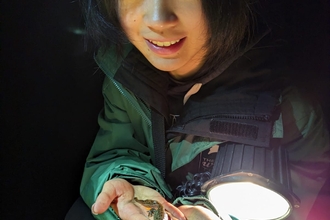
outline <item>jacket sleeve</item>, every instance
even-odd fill
[[[105,182],[113,178],[123,178],[134,184],[138,184],[150,187],[155,189],[165,196],[171,197],[170,192],[161,176],[160,172],[152,164],[153,156],[152,136],[151,131],[150,112],[146,106],[127,90],[120,86],[120,84],[106,77],[103,85],[104,105],[104,109],[100,114],[98,120],[100,128],[86,161],[85,167],[80,189],[81,195],[85,202],[90,207],[94,203]],[[98,219],[118,219],[110,207],[107,212],[94,217]]]
[[[283,130],[284,128],[282,143],[288,150],[291,167],[292,186],[295,194],[300,198],[301,202],[300,208],[294,210],[291,219],[297,219],[301,220],[306,219],[320,191],[329,177],[329,166],[330,162],[329,153],[329,135],[323,116],[322,110],[320,106],[311,102],[304,98],[302,94],[297,89],[289,88],[284,92],[281,106],[282,110]],[[330,203],[330,198],[327,199]],[[311,219],[315,218],[307,218]]]

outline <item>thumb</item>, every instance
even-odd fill
[[[134,189],[131,184],[126,181],[127,180],[119,179],[112,179],[114,180],[110,180],[105,183],[101,192],[98,196],[96,200],[91,209],[92,213],[95,215],[103,213],[108,209],[111,204],[111,203],[116,202],[118,197],[122,197],[122,200],[131,200],[133,197],[134,193]]]
[[[91,210],[94,215],[97,215],[105,212],[109,207],[112,202],[115,198],[115,196],[112,196],[108,194],[105,192],[101,192],[97,198],[95,202],[92,206]]]

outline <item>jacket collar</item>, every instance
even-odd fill
[[[114,78],[115,75],[118,70],[122,64],[123,60],[126,58],[133,48],[133,44],[126,44],[123,51],[122,56],[120,57],[114,52],[114,48],[107,49],[103,48],[100,48],[94,58],[96,62],[98,65],[106,75],[110,78]]]
[[[108,77],[117,81],[134,93],[139,98],[159,112],[169,121],[169,117],[167,95],[169,80],[169,76],[167,72],[164,72],[154,68],[138,50],[129,43],[124,49],[123,56],[119,57],[111,50],[104,51],[100,49],[95,58],[96,61],[99,66]]]
[[[217,87],[222,84],[234,84],[260,75],[264,75],[264,71],[250,71],[246,72],[246,68],[250,69],[254,69],[262,63],[261,58],[266,57],[263,53],[272,54],[272,50],[266,49],[259,50],[259,48],[269,48],[270,44],[269,39],[263,39],[270,31],[266,30],[249,45],[215,69],[208,73],[186,82],[176,82],[170,78],[168,73],[159,70],[152,66],[140,52],[132,44],[127,44],[124,49],[122,57],[118,57],[112,49],[108,50],[100,49],[95,58],[98,65],[109,78],[114,79],[133,92],[137,97],[142,99],[146,103],[159,112],[168,120],[169,115],[168,100],[168,94],[171,95],[179,94],[183,96],[195,83],[209,84],[212,80],[218,85],[209,85]],[[244,60],[249,60],[249,67],[245,65]]]

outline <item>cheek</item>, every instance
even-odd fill
[[[128,12],[129,13],[122,13],[119,18],[120,23],[123,30],[130,41],[135,40],[133,39],[137,40],[137,36],[139,36],[140,31],[139,27],[140,21],[141,20],[137,14]]]
[[[196,32],[196,40],[204,45],[205,44],[209,41],[210,37],[209,30],[208,32],[208,27],[205,20],[203,18],[198,21],[196,21],[197,25],[194,28],[194,29]]]
[[[131,32],[131,30],[137,29],[137,25],[141,19],[142,14],[141,7],[143,6],[140,0],[121,0],[119,1],[118,2],[118,18],[122,27],[125,32]]]
[[[121,26],[127,37],[130,39],[135,35],[133,34],[137,31],[133,28],[136,27],[135,23],[136,19],[133,19],[135,18],[126,14],[125,16],[122,16],[119,18]]]

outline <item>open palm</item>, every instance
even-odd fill
[[[111,206],[120,218],[124,220],[142,220],[153,219],[152,216],[148,216],[148,211],[144,205],[140,203],[136,202],[135,198],[142,200],[155,200],[162,206],[163,210],[169,212],[175,217],[179,219],[185,219],[183,213],[177,208],[163,198],[160,193],[155,190],[148,187],[137,185],[133,185],[123,179],[118,178],[107,181],[104,185],[102,191],[97,198],[95,203],[92,208],[92,213],[99,214],[104,212]]]

